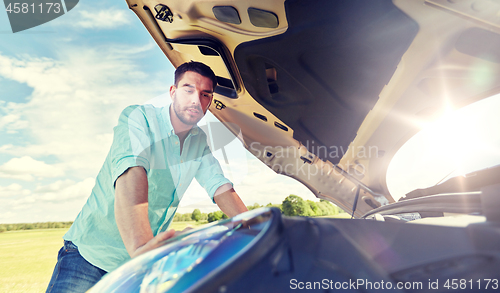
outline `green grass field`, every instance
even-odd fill
[[[53,229],[12,231],[0,233],[0,292],[12,293],[29,292],[44,292],[50,279],[57,258],[57,254],[63,243],[62,237],[68,229]],[[206,223],[207,222],[200,223],[193,221],[187,222],[173,222],[171,228],[180,231],[188,226],[195,227]],[[341,214],[333,217],[347,218],[351,216],[347,214]]]
[[[6,232],[0,233],[0,292],[44,292],[49,281],[56,261],[58,251],[61,247],[63,243],[62,237],[68,229],[47,229],[45,230],[31,230]]]
[[[68,229],[50,229],[36,230],[12,231],[0,233],[0,292],[10,293],[31,292],[44,292],[50,279],[54,267],[57,259],[57,254],[63,243],[62,237]],[[182,230],[189,225],[194,227],[201,224],[193,222],[174,222],[170,227],[176,230]]]

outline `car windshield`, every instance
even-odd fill
[[[465,174],[496,165],[500,164],[500,154],[498,146],[500,145],[500,116],[497,111],[500,107],[500,94],[498,94],[474,103],[455,111],[450,111],[439,119],[427,124],[401,147],[393,158],[387,172],[387,186],[392,196],[396,201],[407,193],[418,188],[426,188],[440,183],[452,177]]]

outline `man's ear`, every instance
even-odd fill
[[[171,89],[169,91],[171,99],[173,100],[175,95],[176,87],[177,86],[173,85],[169,88]]]
[[[205,114],[207,112],[211,105],[213,101],[213,95],[212,98],[210,102],[207,106],[205,110]]]

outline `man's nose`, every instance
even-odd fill
[[[201,96],[203,94],[199,91],[195,91],[195,92],[191,97],[191,104],[196,105],[200,105],[201,103]]]

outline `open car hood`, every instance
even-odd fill
[[[440,115],[447,106],[461,107],[500,92],[500,19],[496,14],[500,9],[500,3],[488,0],[479,1],[465,0],[343,0],[337,1],[285,0],[220,1],[186,0],[127,0],[128,5],[138,16],[174,67],[193,59],[208,64],[218,76],[219,83],[210,111],[235,134],[241,133],[240,138],[249,151],[276,172],[295,178],[307,186],[317,197],[329,200],[358,217],[379,206],[394,202],[386,186],[386,172],[390,161],[398,149],[420,129],[415,121],[429,121]]]

